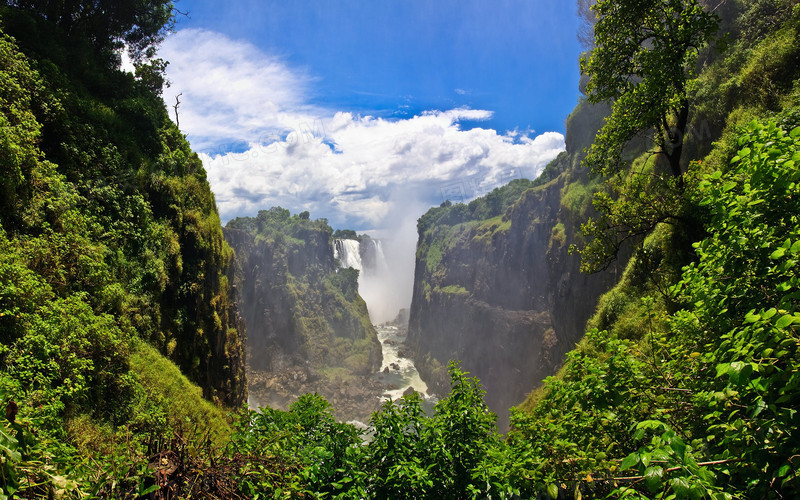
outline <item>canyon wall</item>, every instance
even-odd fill
[[[581,103],[568,121],[567,151],[554,160],[537,181],[518,180],[466,205],[445,203],[420,217],[413,298],[410,313],[409,342],[419,369],[429,386],[442,395],[450,389],[445,367],[450,360],[460,361],[464,369],[479,377],[487,390],[486,401],[498,415],[501,430],[508,425],[507,409],[518,403],[547,376],[554,374],[567,351],[571,350],[583,334],[586,321],[594,311],[598,297],[615,282],[619,267],[613,267],[602,273],[587,275],[580,273],[580,256],[569,251],[570,246],[580,241],[580,225],[591,212],[591,199],[595,184],[580,166],[582,152],[601,123],[606,108]]]
[[[366,390],[373,382],[370,377],[381,367],[381,350],[364,301],[358,293],[358,271],[340,267],[335,260],[331,229],[324,220],[310,220],[279,208],[259,212],[258,217],[233,219],[224,230],[225,238],[236,252],[238,267],[234,281],[247,330],[248,376],[251,404],[285,408],[300,395],[307,392],[318,392],[327,398],[347,418],[367,417],[378,399]]]

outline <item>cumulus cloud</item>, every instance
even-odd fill
[[[471,109],[432,110],[406,119],[387,119],[309,105],[313,80],[305,71],[299,70],[247,43],[230,39],[218,33],[199,30],[183,30],[166,39],[160,55],[171,61],[167,71],[172,86],[164,97],[168,104],[181,91],[180,124],[204,162],[223,220],[279,205],[297,212],[308,209],[314,217],[327,217],[335,227],[350,227],[358,230],[385,228],[401,219],[418,218],[426,207],[446,200],[466,201],[516,177],[535,178],[547,163],[564,149],[564,138],[560,133],[548,132],[535,136],[516,132],[500,133],[488,128],[464,128],[459,124],[465,120],[473,124],[492,118],[491,111]]]
[[[431,206],[445,201],[465,202],[515,178],[534,178],[565,147],[563,135],[551,131],[536,135],[515,131],[502,133],[475,125],[492,118],[492,111],[462,108],[430,111],[409,117],[390,119],[311,105],[314,80],[307,72],[290,66],[279,58],[265,54],[252,45],[210,31],[183,30],[166,39],[159,55],[170,61],[166,74],[173,86],[164,93],[165,103],[171,107],[177,94],[181,92],[180,125],[204,163],[223,222],[238,216],[253,216],[260,210],[280,205],[297,213],[307,209],[314,217],[327,217],[333,227],[354,229],[382,239],[390,273],[373,282],[361,281],[361,288],[375,322],[391,319],[399,308],[410,306],[416,239],[416,220]],[[462,122],[469,122],[472,128],[461,127]]]
[[[199,150],[217,148],[219,152],[238,143],[253,144],[271,137],[276,138],[299,123],[311,120],[320,115],[321,111],[306,103],[306,91],[312,80],[305,72],[288,66],[280,58],[264,54],[251,44],[233,40],[220,34],[204,30],[189,29],[179,31],[166,39],[161,48],[159,56],[168,60],[167,77],[173,87],[163,95],[166,101],[174,101],[174,96],[181,92],[180,120],[182,128],[191,136],[193,146]]]
[[[563,137],[557,133],[545,133],[533,138],[512,139],[489,129],[461,130],[457,124],[463,113],[447,111],[431,113],[396,121],[338,113],[328,122],[318,121],[318,135],[312,135],[312,128],[292,133],[286,140],[266,145],[258,145],[238,154],[202,155],[223,219],[242,214],[253,214],[259,209],[274,205],[310,210],[312,214],[326,215],[339,226],[350,225],[359,229],[380,227],[391,211],[403,210],[410,198],[429,204],[439,204],[446,198],[456,201],[464,201],[517,177],[535,177],[564,147]]]

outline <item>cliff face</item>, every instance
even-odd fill
[[[358,399],[375,401],[363,392],[372,385],[371,376],[380,368],[381,350],[365,304],[357,292],[357,272],[347,269],[338,269],[333,256],[330,227],[322,221],[312,221],[293,216],[279,208],[260,212],[258,218],[235,219],[224,229],[225,238],[236,252],[239,269],[234,284],[240,296],[239,303],[247,329],[248,362],[251,402],[284,408],[303,392],[319,392],[336,404],[343,416],[364,418],[369,414]]]
[[[501,429],[507,425],[507,408],[518,403],[544,378],[555,372],[563,357],[582,336],[586,322],[594,311],[597,298],[615,282],[616,269],[590,276],[579,273],[580,256],[569,254],[568,249],[579,237],[579,228],[590,207],[592,183],[577,167],[585,138],[593,135],[582,129],[597,123],[603,109],[579,106],[571,119],[582,123],[579,137],[568,133],[568,145],[577,149],[563,154],[548,167],[541,181],[517,194],[523,182],[501,188],[469,205],[446,205],[432,210],[420,219],[414,290],[410,315],[409,338],[421,375],[437,392],[446,393],[450,386],[444,368],[449,360],[460,360],[464,369],[479,377],[487,389],[486,402],[498,415]]]
[[[187,396],[175,402],[173,387],[199,385],[205,398],[222,406],[237,407],[246,400],[244,337],[227,276],[233,253],[223,239],[219,217],[202,162],[167,114],[158,91],[158,70],[145,79],[120,71],[116,55],[80,30],[70,33],[28,8],[13,8],[0,5],[0,281],[0,342],[5,352],[0,360],[0,377],[21,411],[35,419],[45,415],[59,442],[72,431],[58,427],[69,419],[87,416],[99,426],[131,427],[153,436],[189,416],[205,425],[211,412],[194,411],[208,407],[194,388],[180,391]]]

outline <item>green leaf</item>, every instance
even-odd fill
[[[670,485],[678,497],[683,497],[687,495],[690,487],[688,482],[685,477],[677,477],[670,480]]]
[[[729,375],[733,383],[737,385],[741,384],[748,380],[753,368],[751,364],[740,361],[737,361],[730,364],[730,368]]]
[[[755,313],[755,310],[752,310],[746,314],[745,317],[745,323],[754,323],[759,320],[761,319],[761,315]]]
[[[549,496],[554,500],[558,498],[558,494],[559,490],[557,485],[553,483],[552,483],[548,485],[547,490]]]
[[[790,325],[794,322],[794,317],[788,314],[783,316],[776,322],[775,326],[780,329],[784,329]]]
[[[792,138],[797,138],[799,135],[800,137],[800,127],[795,127],[789,134],[789,136]]]
[[[786,248],[781,247],[772,252],[771,256],[770,254],[770,259],[775,260],[782,258],[785,254],[786,252]]]
[[[646,469],[644,474],[645,478],[645,482],[648,488],[651,492],[655,492],[660,488],[664,471],[661,466],[651,466]]]
[[[676,438],[671,444],[670,447],[682,461],[684,457],[686,452],[687,445],[680,439]]]
[[[631,468],[636,465],[640,462],[639,453],[635,452],[630,454],[622,460],[620,467],[621,470],[626,470]]]
[[[139,492],[140,497],[141,496],[145,496],[156,491],[160,489],[160,486],[157,484],[153,485],[151,485],[151,486],[144,490]]]
[[[791,246],[790,251],[793,255],[795,255],[800,254],[800,240],[798,240]]]

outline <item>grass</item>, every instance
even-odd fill
[[[153,347],[143,342],[138,342],[131,356],[131,371],[136,374],[151,399],[161,400],[165,402],[168,421],[174,425],[179,422],[196,429],[202,435],[207,434],[213,442],[222,445],[228,440],[231,432],[230,426],[224,409],[203,398],[201,389],[186,378],[175,364],[163,356]]]
[[[491,245],[495,235],[507,232],[511,227],[511,219],[505,219],[503,214],[481,222],[475,229],[475,235],[473,238],[473,242],[480,243],[487,245]]]
[[[549,244],[550,248],[563,246],[566,242],[566,230],[565,226],[562,222],[558,222],[551,231],[551,236]]]

